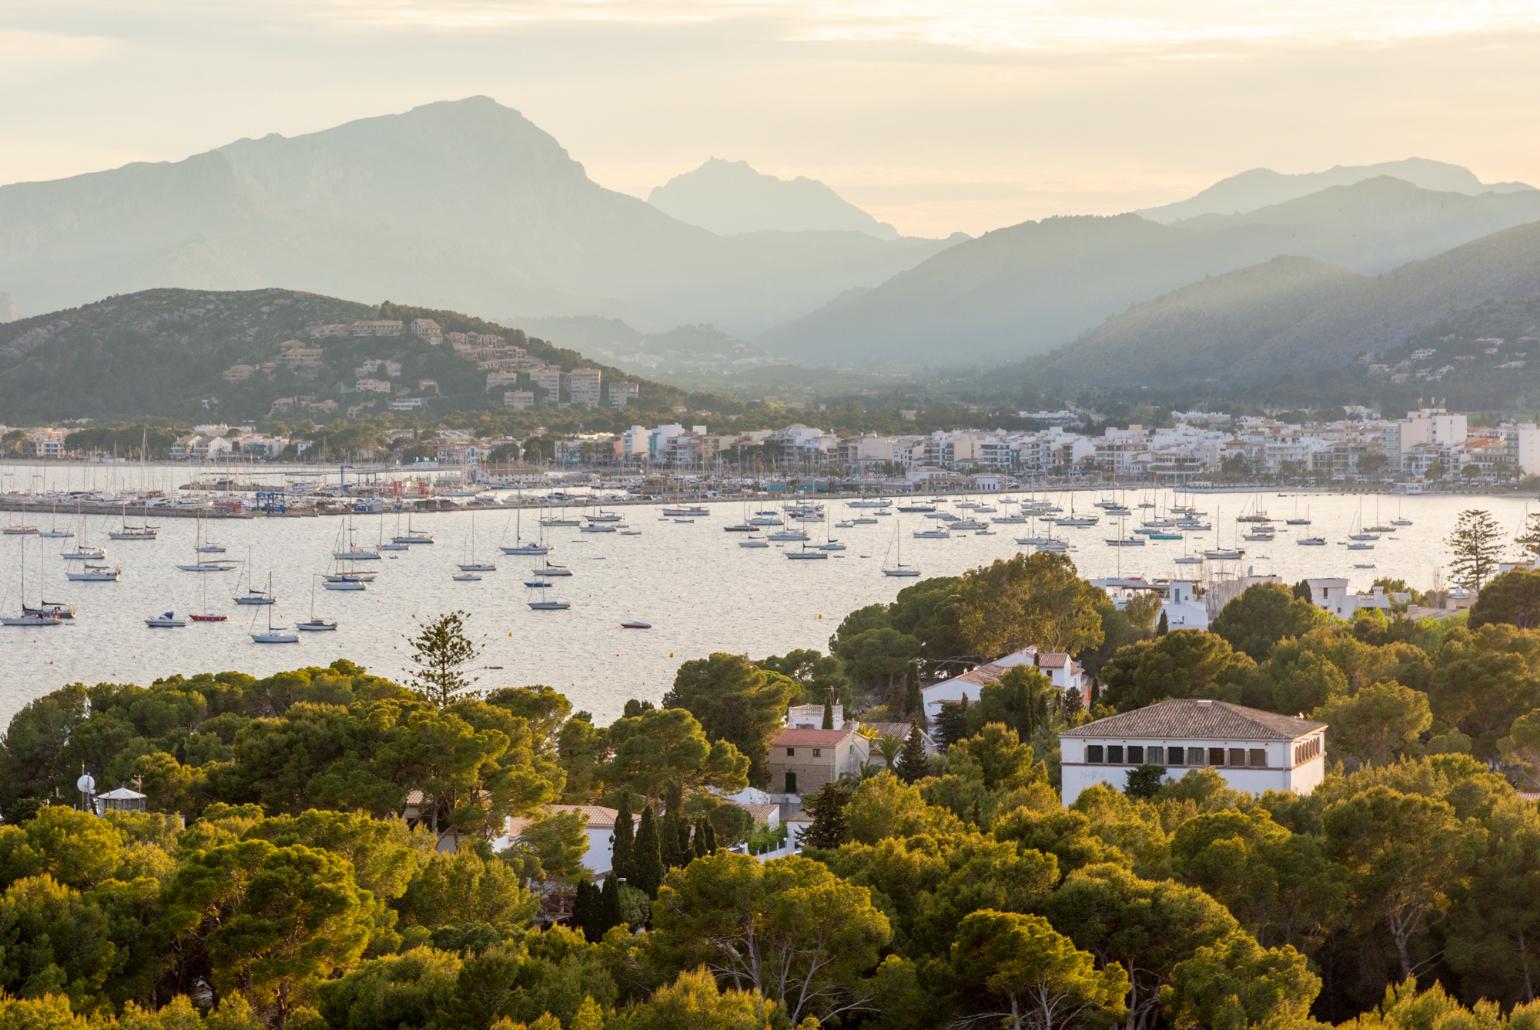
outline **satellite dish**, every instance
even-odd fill
[[[76,780],[76,785],[78,790],[83,793],[90,794],[94,793],[96,784],[94,778],[89,774],[83,774]]]

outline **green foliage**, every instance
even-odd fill
[[[1522,629],[1540,629],[1540,572],[1523,569],[1515,569],[1495,577],[1483,587],[1469,611],[1468,625],[1474,629],[1490,623],[1502,623]]]
[[[635,841],[633,863],[634,876],[628,881],[651,898],[656,898],[666,869],[663,858],[660,830],[651,806],[643,806]]]
[[[971,1014],[972,1020],[996,1020],[1002,1025],[1035,1026],[1073,1025],[1121,1018],[1130,982],[1122,967],[1115,962],[1098,969],[1092,955],[1079,949],[1041,916],[983,910],[968,914],[959,925],[949,958],[954,987],[969,1008],[983,1009]]]
[[[958,604],[958,625],[972,652],[991,657],[1033,645],[1045,651],[1078,653],[1098,645],[1103,638],[1102,621],[1096,608],[1103,595],[1076,575],[1073,563],[1066,555],[1038,551],[1030,555],[1018,555],[972,571],[963,577]]]
[[[1258,662],[1264,661],[1277,643],[1285,638],[1298,637],[1328,620],[1328,616],[1308,601],[1297,598],[1283,585],[1276,583],[1259,583],[1250,587],[1226,605],[1210,625],[1210,631],[1224,639],[1235,650],[1246,654]]]
[[[891,937],[888,920],[872,903],[869,890],[844,881],[820,863],[794,856],[763,863],[752,857],[721,851],[671,873],[653,911],[653,957],[666,969],[687,969],[707,963],[726,986],[757,992],[782,1005],[793,1023],[810,1014],[824,1021],[844,1011],[861,1008],[867,1000],[862,979],[876,967],[881,949]]]
[[[742,656],[717,653],[708,658],[684,663],[676,675],[673,687],[663,698],[665,708],[681,708],[693,714],[711,741],[729,743],[749,759],[748,776],[753,783],[764,783],[768,774],[765,764],[770,743],[783,721],[788,703],[802,695],[798,681],[755,665]]]
[[[1234,651],[1224,639],[1213,633],[1195,630],[1179,630],[1157,639],[1137,643],[1121,649],[1107,664],[1103,671],[1104,689],[1103,700],[1120,711],[1127,711],[1168,698],[1204,698],[1240,702],[1255,674],[1255,663],[1244,653]]]
[[[917,725],[912,725],[894,765],[894,770],[901,779],[912,784],[927,775],[929,761],[927,756],[921,731]]]

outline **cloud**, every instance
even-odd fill
[[[117,41],[106,37],[90,35],[73,35],[40,31],[0,29],[0,79],[19,79],[64,64],[88,63],[105,57],[117,48]]]

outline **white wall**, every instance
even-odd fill
[[[1267,752],[1267,768],[1194,765],[1166,766],[1168,779],[1179,779],[1192,769],[1211,768],[1220,774],[1232,789],[1258,795],[1269,790],[1286,790],[1308,795],[1320,782],[1324,774],[1324,737],[1321,754],[1297,766],[1293,765],[1294,746],[1310,737],[1294,741],[1226,741],[1191,738],[1166,740],[1144,739],[1061,737],[1061,796],[1064,804],[1069,805],[1087,788],[1099,783],[1121,790],[1127,785],[1127,774],[1134,764],[1084,763],[1087,744],[1134,746],[1187,747],[1262,748]]]

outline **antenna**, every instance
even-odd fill
[[[81,807],[85,810],[92,810],[96,783],[94,779],[89,773],[84,772],[76,780],[77,791],[81,794]]]

